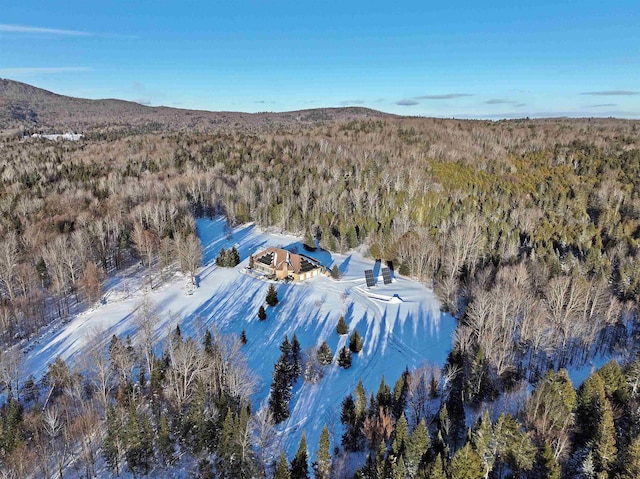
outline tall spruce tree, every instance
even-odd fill
[[[432,464],[430,465],[429,470],[427,477],[429,479],[448,479],[445,464],[440,453],[438,453],[435,458]]]
[[[291,343],[291,352],[292,374],[292,379],[294,383],[302,374],[301,357],[301,347],[296,334],[294,333]]]
[[[392,465],[392,470],[391,477],[394,479],[407,479],[407,471],[404,459],[401,455],[398,460]]]
[[[274,474],[274,479],[291,479],[290,471],[288,462],[285,456],[284,452],[282,452],[278,460]]]
[[[344,432],[341,441],[343,447],[348,451],[356,451],[361,449],[361,431],[356,413],[355,403],[352,395],[347,395],[342,402],[341,417],[341,421],[344,426]]]
[[[561,468],[553,453],[548,441],[545,441],[538,454],[534,470],[536,479],[560,479]],[[640,477],[637,474],[635,477]],[[640,475],[640,468],[638,471]]]
[[[276,424],[282,422],[288,418],[290,414],[289,407],[289,402],[291,398],[291,388],[289,378],[289,372],[286,363],[281,359],[274,365],[273,381],[271,387],[269,399],[269,407]]]
[[[360,335],[356,329],[352,334],[349,339],[349,347],[350,351],[357,354],[358,353],[362,350],[363,345],[363,341]]]
[[[279,423],[288,418],[290,414],[288,404],[291,398],[293,385],[296,378],[300,375],[301,371],[299,356],[300,352],[300,346],[295,335],[291,344],[286,336],[280,346],[281,355],[274,367],[273,379],[269,401],[269,406],[276,422]],[[296,368],[296,356],[298,359]]]
[[[344,347],[340,349],[337,362],[339,366],[345,369],[347,369],[351,367],[352,363],[351,351],[345,347]]]
[[[485,411],[478,425],[472,434],[472,443],[481,460],[484,470],[484,477],[487,477],[493,468],[496,457],[496,445],[491,420],[488,411]]]
[[[410,436],[405,453],[405,461],[407,472],[411,478],[416,477],[430,446],[429,433],[423,418],[416,426]]]
[[[166,466],[173,463],[175,450],[168,423],[165,415],[161,415],[159,421],[158,433],[157,437],[158,451],[163,465]]]
[[[328,427],[324,424],[319,441],[319,446],[316,455],[316,461],[313,466],[315,479],[330,479],[332,470],[332,461],[330,447],[330,440]]]
[[[395,427],[394,438],[391,445],[391,451],[396,458],[404,455],[407,445],[409,441],[409,429],[407,419],[403,413],[398,420]]]
[[[354,399],[357,419],[364,420],[367,404],[366,392],[362,383],[362,379],[360,379],[354,391]]]
[[[318,349],[316,355],[318,363],[324,365],[328,365],[332,363],[333,357],[333,353],[327,343],[324,341]]]
[[[479,456],[473,449],[470,443],[467,443],[464,447],[457,451],[451,462],[450,469],[451,479],[478,479],[484,477],[482,464]]]
[[[602,411],[600,420],[597,426],[597,431],[593,443],[594,460],[597,467],[600,472],[608,472],[616,458],[617,451],[616,442],[616,433],[614,424],[612,408],[608,399],[604,398],[602,406]]]
[[[125,443],[125,456],[129,470],[135,474],[141,471],[143,447],[142,440],[143,440],[138,416],[137,416],[134,405],[130,405],[126,426],[124,433]]]
[[[303,431],[299,447],[295,456],[291,463],[291,479],[309,479],[308,456],[306,439],[306,435],[304,431]]]
[[[626,450],[621,463],[621,479],[635,479],[640,478],[640,436],[633,439],[631,443]]]
[[[211,355],[213,352],[213,340],[212,335],[209,329],[207,329],[205,335],[203,342],[204,350],[207,355]]]
[[[384,375],[383,375],[380,383],[376,397],[376,402],[378,406],[383,408],[387,408],[391,407],[392,403],[392,399],[391,392],[389,386],[385,382]]]
[[[270,283],[267,293],[266,298],[266,302],[269,306],[273,307],[277,305],[279,301],[277,290],[276,290],[274,285]]]
[[[336,327],[336,331],[338,335],[343,335],[348,334],[349,329],[344,317],[344,316],[341,315],[339,319]]]
[[[235,246],[233,246],[231,250],[229,255],[230,257],[230,266],[235,266],[239,264],[240,262],[240,256]]]
[[[577,437],[578,445],[587,445],[592,441],[597,439],[598,425],[602,418],[602,414],[606,398],[604,384],[599,374],[597,372],[590,375],[580,387],[576,409],[576,422],[580,429],[579,433]]]
[[[407,368],[406,368],[394,385],[392,400],[392,411],[393,415],[396,420],[402,415],[407,406],[411,376]]]
[[[150,417],[145,413],[142,418],[140,431],[141,433],[140,462],[140,469],[144,475],[148,475],[153,465],[154,459],[154,449],[153,445],[154,433],[152,429]]]
[[[330,271],[331,278],[335,279],[333,280],[337,280],[341,279],[342,275],[337,264],[334,264]]]
[[[109,470],[117,476],[120,476],[121,433],[122,435],[121,424],[117,417],[116,412],[113,406],[109,406],[107,413],[106,430],[106,434],[102,450],[105,461],[109,468]]]
[[[510,470],[520,474],[524,471],[528,471],[532,469],[534,463],[536,452],[536,447],[532,444],[530,436],[523,430],[521,424],[514,418],[511,415],[503,413],[495,424],[494,433],[497,454],[501,462],[508,465]]]

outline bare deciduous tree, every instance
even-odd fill
[[[253,417],[251,422],[253,433],[253,443],[257,446],[262,477],[267,477],[267,467],[275,460],[277,434],[274,421],[273,416],[269,407],[263,406]]]
[[[167,347],[167,351],[171,365],[167,372],[168,384],[169,390],[178,410],[182,410],[183,407],[192,396],[195,389],[196,380],[203,374],[206,369],[207,364],[203,353],[200,352],[194,340],[190,338],[184,341],[176,339],[170,336]]]

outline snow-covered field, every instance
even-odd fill
[[[160,340],[179,321],[183,334],[193,334],[206,326],[227,334],[246,331],[248,341],[244,348],[250,367],[260,378],[253,400],[254,409],[267,401],[273,367],[280,354],[279,347],[285,336],[297,335],[303,350],[326,340],[335,354],[347,341],[347,336],[338,336],[335,329],[339,316],[343,314],[352,332],[356,328],[364,339],[364,349],[353,357],[353,366],[346,371],[335,365],[327,366],[324,378],[317,384],[308,384],[299,379],[290,406],[292,415],[281,427],[282,444],[291,456],[297,447],[302,431],[306,431],[310,450],[314,454],[323,423],[339,422],[340,407],[343,397],[353,391],[361,378],[367,391],[377,391],[382,375],[391,386],[406,367],[412,368],[427,362],[442,365],[451,346],[456,320],[439,309],[440,304],[431,290],[416,282],[397,276],[389,286],[383,284],[379,266],[355,252],[344,255],[331,255],[327,252],[305,253],[315,257],[328,267],[338,264],[343,276],[339,282],[322,276],[300,284],[276,284],[280,303],[274,308],[267,308],[267,321],[258,321],[257,311],[265,299],[268,283],[244,273],[250,253],[268,246],[280,246],[303,252],[302,244],[295,237],[266,233],[249,224],[225,232],[225,219],[197,221],[204,254],[203,266],[199,273],[199,288],[189,289],[187,277],[178,275],[146,295],[164,313],[156,331]],[[61,327],[49,332],[29,347],[25,357],[25,372],[39,378],[58,355],[73,363],[91,338],[98,333],[107,339],[112,335],[135,335],[134,311],[146,294],[139,281],[113,281],[105,294],[106,302],[77,315]],[[221,247],[228,248],[236,245],[243,261],[235,269],[215,267],[215,259]],[[364,281],[364,269],[373,268],[378,281],[375,287],[368,289]]]

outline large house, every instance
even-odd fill
[[[270,247],[253,255],[253,268],[268,275],[272,275],[280,280],[290,278],[296,281],[302,281],[319,275],[325,273],[325,268],[319,261],[301,254],[296,254],[280,248]]]

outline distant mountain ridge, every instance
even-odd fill
[[[142,105],[138,103],[115,99],[91,100],[60,95],[28,84],[6,79],[0,79],[0,130],[24,129],[31,130],[83,131],[87,130],[131,127],[167,130],[183,130],[206,131],[234,128],[252,129],[268,125],[288,125],[343,120],[394,117],[393,115],[362,107],[324,108],[277,113],[259,113],[217,112],[181,109],[162,106],[156,107]]]

